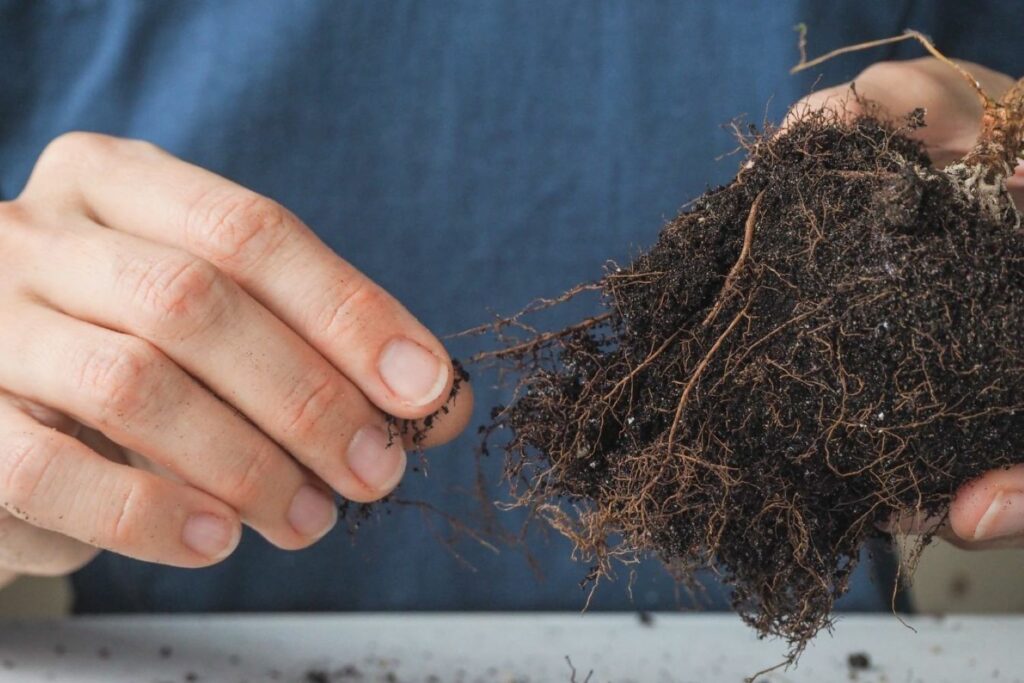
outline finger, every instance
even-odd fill
[[[857,92],[851,88],[849,82],[840,85],[822,89],[811,93],[800,100],[789,109],[780,128],[783,131],[812,112],[826,111],[835,115],[840,119],[848,120],[853,119],[864,112],[863,102],[857,96]]]
[[[324,535],[335,524],[336,508],[331,497],[281,448],[144,340],[97,327],[37,305],[8,306],[4,317],[18,322],[0,336],[0,357],[20,359],[18,363],[0,365],[0,384],[10,391],[75,416],[123,446],[136,451],[191,484],[220,499],[241,513],[243,520],[281,548],[302,548]]]
[[[447,443],[464,431],[472,415],[472,407],[474,398],[472,386],[467,382],[460,381],[457,390],[437,413],[424,420],[411,421],[402,431],[406,448],[431,448]]]
[[[1012,468],[990,472],[962,487],[951,505],[949,518],[952,531],[962,540],[973,543],[998,541],[1004,544],[1015,545],[1024,544],[1024,464]]]
[[[73,572],[82,567],[96,555],[97,549],[58,533],[34,527],[0,509],[0,566],[5,574],[13,576],[20,574],[51,576],[62,576]],[[73,437],[81,432],[81,425],[65,415],[35,402],[0,391],[0,398],[41,424],[58,430]]]
[[[35,295],[67,314],[148,341],[220,397],[241,411],[266,434],[346,498],[362,502],[378,499],[395,487],[405,470],[405,454],[398,443],[387,447],[385,420],[353,384],[288,327],[207,262],[187,253],[84,222],[55,229],[25,248],[30,258],[49,263],[47,270],[30,272],[28,285]],[[264,476],[272,484],[270,468],[256,469],[246,477],[253,482]],[[268,464],[272,459],[265,448],[252,453]],[[153,410],[163,402],[146,401]]]
[[[17,408],[45,426],[51,427],[71,436],[78,438],[82,425],[70,417],[51,408],[25,398],[8,393],[0,389],[0,397],[9,402]]]
[[[221,560],[233,551],[240,537],[240,526],[234,511],[208,494],[130,467],[112,463],[69,436],[44,426],[5,402],[0,402],[0,506],[16,517],[43,529],[53,531],[89,544],[138,559],[184,567],[206,566]]]
[[[185,163],[145,143],[90,136],[67,138],[50,154],[77,161],[78,170],[73,174],[77,200],[104,225],[182,249],[206,260],[228,274],[275,315],[306,339],[383,411],[404,418],[419,418],[440,408],[453,380],[451,363],[441,343],[394,298],[323,244],[311,230],[283,207],[214,174]],[[395,252],[396,265],[402,254]]]
[[[43,576],[62,576],[72,573],[89,562],[99,552],[96,548],[61,534],[34,526],[3,511],[0,511],[0,565],[4,570],[16,573]]]

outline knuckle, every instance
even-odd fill
[[[860,108],[857,100],[853,95],[848,85],[841,85],[816,91],[801,98],[789,111],[787,118],[794,119],[811,112],[815,112],[827,109],[849,115],[857,113]]]
[[[23,519],[27,517],[26,509],[30,508],[38,497],[43,495],[48,472],[58,456],[57,449],[52,448],[37,437],[25,434],[12,438],[0,451],[0,480],[3,488],[4,506],[18,517]]]
[[[879,84],[888,84],[893,82],[893,79],[906,76],[908,67],[906,63],[898,61],[880,61],[871,64],[862,71],[856,80],[859,81],[869,81]]]
[[[378,317],[391,306],[391,298],[384,290],[365,278],[360,278],[357,284],[340,283],[326,296],[322,297],[323,304],[313,312],[308,328],[312,330],[313,340],[326,345],[352,341],[372,327],[368,322]]]
[[[41,162],[52,162],[58,165],[75,165],[84,162],[92,162],[99,158],[108,157],[114,154],[147,154],[160,150],[157,146],[147,141],[117,137],[98,133],[82,131],[70,131],[55,137],[44,149],[39,158]]]
[[[0,202],[0,239],[2,243],[0,253],[4,258],[7,269],[12,267],[23,257],[14,255],[27,253],[25,247],[36,243],[40,232],[33,227],[33,219],[28,208],[22,201],[14,201]]]
[[[941,87],[945,81],[944,72],[938,74],[934,66],[938,63],[930,57],[921,59],[897,61],[896,60],[876,62],[863,70],[856,80],[857,84],[864,84],[870,86],[879,93],[883,93],[904,88],[909,81],[913,81],[915,90],[923,87],[930,90]]]
[[[5,232],[15,228],[27,227],[31,221],[28,210],[24,205],[17,201],[8,201],[4,202],[0,202],[0,230]]]
[[[249,510],[267,499],[268,490],[275,487],[281,480],[279,469],[282,461],[278,449],[269,445],[255,449],[248,458],[233,469],[233,473],[225,478],[223,484],[223,500],[235,508]]]
[[[129,338],[117,344],[84,349],[75,360],[75,386],[94,402],[96,413],[94,417],[101,425],[107,425],[115,421],[121,422],[132,418],[146,405],[148,396],[153,390],[155,369],[159,366],[156,353],[147,343]]]
[[[53,139],[44,149],[37,160],[33,175],[44,175],[64,173],[69,169],[85,167],[96,164],[97,160],[113,153],[117,145],[117,138],[95,133],[75,131],[65,133]]]
[[[288,211],[276,202],[253,192],[233,189],[229,191],[218,190],[205,194],[195,205],[187,221],[186,236],[190,249],[202,254],[215,263],[227,265],[239,270],[252,268],[277,249],[287,236],[290,223]]]
[[[57,160],[75,160],[93,155],[99,152],[105,152],[110,150],[115,139],[109,136],[95,133],[79,131],[70,131],[62,134],[54,138],[44,149],[40,158],[45,158]]]
[[[145,530],[140,521],[138,510],[152,503],[159,494],[154,485],[144,480],[138,480],[131,482],[126,489],[110,499],[110,503],[96,533],[95,541],[101,546],[114,549],[128,549],[139,544],[141,535]]]
[[[185,339],[201,332],[214,322],[226,307],[226,287],[221,274],[213,265],[201,259],[185,256],[175,256],[144,264],[136,263],[126,268],[123,276],[141,314],[141,320],[148,333],[155,337],[173,336],[180,339]]]
[[[341,402],[343,392],[341,383],[332,371],[322,371],[304,377],[296,383],[286,398],[281,409],[282,433],[290,441],[304,442],[312,438],[318,427]]]

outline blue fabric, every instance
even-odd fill
[[[67,130],[84,129],[147,139],[282,202],[313,226],[327,243],[386,287],[438,334],[451,333],[598,275],[605,259],[628,260],[686,200],[735,173],[735,142],[722,125],[744,113],[749,120],[778,119],[788,104],[809,90],[815,76],[787,76],[797,56],[792,25],[801,19],[809,24],[812,53],[914,27],[933,33],[948,52],[1020,74],[1019,15],[1008,4],[900,3],[547,1],[295,2],[261,0],[156,2],[113,1],[0,2],[0,197],[16,197],[46,141]],[[564,540],[533,538],[533,555],[546,579],[538,580],[524,554],[505,549],[499,556],[469,542],[458,548],[475,573],[434,538],[431,517],[399,508],[378,522],[362,526],[354,541],[340,528],[312,549],[293,553],[276,550],[249,532],[232,559],[199,572],[157,567],[105,554],[75,576],[78,611],[438,609],[580,609],[584,597],[577,585],[587,568],[571,561]],[[474,488],[473,433],[430,455],[430,479],[411,477],[403,496],[429,500],[456,515],[472,516],[475,505],[456,491]],[[672,608],[678,592],[656,562],[634,567],[632,602],[625,587],[631,571],[596,593],[594,608]],[[845,57],[825,67],[826,84],[850,77],[870,61],[921,53],[907,45]],[[843,606],[853,609],[886,608],[866,559]],[[484,375],[476,380],[478,425],[505,395]],[[459,356],[473,351],[473,341],[455,341],[450,348]],[[723,593],[709,581],[708,600],[721,606]],[[494,456],[483,465],[493,480],[501,465]],[[516,528],[516,513],[498,513],[509,528]]]

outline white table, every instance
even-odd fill
[[[580,683],[593,671],[590,683],[611,681],[662,682],[742,681],[744,677],[779,661],[786,648],[780,641],[760,641],[733,615],[654,615],[648,626],[635,615],[589,614],[401,614],[74,618],[65,620],[0,622],[0,682],[145,683],[199,681],[376,682],[398,681],[419,683],[544,681],[571,682],[570,659]],[[993,681],[1024,681],[1024,618],[915,618],[907,621],[916,633],[892,616],[842,616],[833,634],[822,634],[808,649],[797,668],[768,674],[764,681],[931,683]],[[871,659],[869,669],[850,669],[848,657],[863,652]]]

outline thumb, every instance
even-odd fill
[[[962,487],[958,492],[950,509],[949,520],[952,531],[959,539],[969,542],[996,542],[1000,546],[1024,546],[1024,465],[1018,465],[1007,469],[992,471]]]

